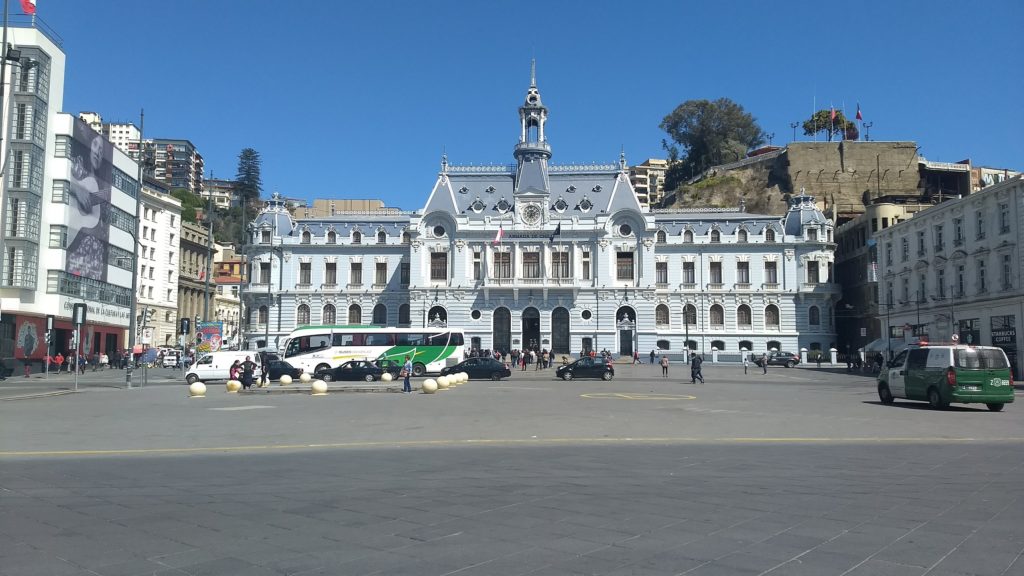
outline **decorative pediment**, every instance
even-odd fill
[[[311,263],[312,259],[311,256],[307,256],[305,255],[299,257],[299,262],[302,263]]]
[[[328,255],[324,257],[325,262],[328,263],[336,263],[337,261],[337,256],[333,255]]]
[[[388,257],[386,256],[375,256],[374,259],[375,263],[388,263]]]

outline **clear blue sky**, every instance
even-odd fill
[[[969,157],[977,164],[1023,169],[1024,2],[1009,0],[973,4],[961,1],[797,2],[615,2],[599,1],[509,2],[343,2],[303,0],[38,0],[39,15],[63,36],[67,60],[65,111],[97,110],[108,120],[137,120],[140,106],[146,109],[146,136],[192,139],[217,177],[234,177],[239,150],[250,146],[262,153],[264,190],[302,198],[378,198],[407,209],[421,207],[430,191],[445,147],[452,164],[509,163],[518,133],[517,110],[528,86],[530,58],[536,57],[539,88],[550,113],[548,133],[556,163],[616,161],[623,146],[631,163],[663,155],[659,122],[676,106],[687,99],[729,97],[750,111],[778,145],[792,140],[791,122],[809,118],[815,97],[819,108],[845,105],[851,117],[859,101],[874,140],[916,140],[929,160],[956,161]]]

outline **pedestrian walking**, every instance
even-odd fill
[[[743,362],[744,374],[746,375],[748,372],[749,359],[749,355],[748,354],[744,354]]]
[[[691,384],[695,384],[699,380],[702,385],[705,383],[702,375],[701,368],[703,361],[699,354],[695,354],[691,362]]]
[[[663,378],[668,378],[668,371],[669,361],[666,355],[662,354],[660,362]],[[653,364],[653,359],[652,362]]]
[[[410,356],[406,355],[404,364],[400,374],[403,379],[403,393],[411,393],[411,387],[410,378],[413,368]]]
[[[56,367],[55,373],[59,374],[63,365],[64,361],[64,357],[59,351],[54,359],[53,357],[53,362]]]
[[[650,363],[653,365],[655,363],[656,353],[654,349],[652,349],[649,355],[650,357]]]
[[[763,374],[767,375],[767,366],[768,362],[766,353],[761,355],[760,363],[763,370]]]
[[[633,354],[633,365],[640,364],[640,359],[638,351],[635,350]]]
[[[269,386],[270,380],[270,374],[268,354],[266,353],[261,353],[260,357],[261,361],[261,377],[260,381],[261,383],[261,387],[265,386]]]

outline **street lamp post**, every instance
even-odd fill
[[[793,132],[793,136],[792,141],[795,142],[796,140],[796,131],[797,127],[801,124],[798,122],[792,122],[788,125],[792,128]]]
[[[873,126],[873,122],[863,122],[862,125],[865,129],[865,141],[870,141],[869,132],[870,128]]]
[[[126,388],[131,389],[133,368],[136,325],[136,316],[139,268],[138,270],[138,262],[139,247],[138,236],[139,227],[142,219],[139,213],[142,204],[141,197],[144,188],[143,181],[143,168],[144,156],[143,149],[144,143],[143,139],[144,127],[144,109],[140,109],[140,120],[137,176],[138,180],[138,189],[136,195],[136,225],[134,234],[131,234],[133,242],[132,271],[132,280],[130,298],[129,331],[128,340],[128,351],[129,357],[126,369]]]

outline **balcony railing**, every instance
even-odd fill
[[[689,282],[685,282],[680,285],[681,290],[696,290],[697,286],[696,283]]]
[[[776,282],[767,282],[762,284],[762,288],[765,290],[779,290],[780,286],[780,284]]]
[[[308,283],[297,283],[294,288],[298,291],[308,291],[312,289],[312,285],[311,284],[307,282]]]
[[[660,290],[668,289],[669,285],[667,282],[656,282],[655,286],[657,290],[658,289],[662,289]]]
[[[362,290],[363,288],[363,284],[361,283],[350,283],[348,284],[347,285],[347,290]]]
[[[710,290],[721,290],[725,287],[723,283],[708,283],[707,285],[707,289]]]
[[[324,283],[321,287],[323,290],[328,291],[333,291],[338,289],[338,286],[335,281],[330,283]]]
[[[748,282],[737,282],[735,285],[735,289],[740,290],[749,290],[751,286],[752,285]]]
[[[387,287],[387,283],[375,283],[372,285],[372,289],[377,290],[382,290],[386,288]]]

